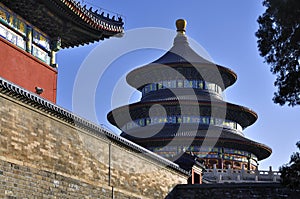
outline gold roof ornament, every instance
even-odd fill
[[[187,24],[186,20],[182,19],[180,19],[176,20],[176,22],[177,32],[181,32],[181,33],[185,34],[186,24]]]

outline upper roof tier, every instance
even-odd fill
[[[64,48],[87,44],[91,42],[98,41],[123,32],[123,22],[121,18],[113,19],[116,17],[109,18],[109,16],[103,16],[103,13],[99,14],[91,8],[87,9],[74,0],[46,0],[42,1],[34,0],[0,0],[5,6],[12,10],[30,23],[38,28],[51,38],[61,38],[61,47]]]
[[[212,62],[207,60],[199,55],[189,46],[188,39],[185,34],[186,21],[182,19],[180,19],[176,21],[177,33],[176,37],[174,39],[173,45],[171,49],[161,57],[152,63],[164,64],[177,63],[187,63],[185,62],[192,63],[213,64]]]
[[[185,34],[185,20],[176,20],[177,34],[174,40],[172,48],[161,57],[153,62],[143,67],[138,68],[130,72],[127,76],[127,82],[132,86],[139,89],[143,85],[149,83],[156,82],[159,80],[169,80],[173,78],[178,79],[183,77],[187,79],[192,79],[196,77],[203,80],[214,83],[218,84],[222,89],[224,89],[233,84],[237,80],[237,75],[231,70],[223,66],[217,65],[210,61],[205,59],[194,51],[189,45],[188,40]],[[185,69],[189,68],[189,70]]]

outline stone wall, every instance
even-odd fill
[[[169,199],[183,199],[202,198],[225,199],[259,198],[264,199],[272,199],[276,198],[277,199],[282,198],[295,199],[299,199],[300,194],[300,190],[291,190],[284,187],[278,183],[230,183],[228,184],[206,184],[198,185],[200,184],[188,185],[177,185],[173,190],[166,198]]]
[[[19,164],[11,163],[7,161],[0,160],[0,198],[8,198],[12,199],[23,198],[87,198],[112,198],[112,188],[104,185],[98,186],[88,183],[83,182],[77,179],[57,174],[53,172],[27,166],[23,166]],[[116,195],[121,193],[115,193]]]
[[[0,92],[0,198],[6,198],[113,198],[164,198],[176,184],[186,183],[189,174],[173,166],[166,166],[163,159],[155,158],[139,151],[116,138],[108,137],[103,133],[88,128],[90,124],[77,123],[67,117],[58,114],[52,110],[23,97]]]

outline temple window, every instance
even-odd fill
[[[203,80],[163,80],[165,81],[153,83],[145,85],[142,89],[142,94],[144,95],[150,92],[162,89],[182,88],[190,88],[197,89],[206,90],[210,92],[214,92],[220,94],[222,94],[222,90],[217,84],[201,81]]]
[[[238,167],[240,167],[242,165],[238,162],[234,162],[234,165]]]
[[[199,88],[201,89],[205,88],[204,87],[203,81],[199,80],[198,85]]]
[[[38,46],[34,44],[32,44],[32,55],[44,62],[48,64],[49,66],[50,62],[50,56],[49,56],[47,51],[44,50]]]
[[[171,80],[171,88],[176,88],[177,87],[176,83],[177,84],[176,80]]]
[[[236,133],[241,134],[242,134],[242,129],[241,125],[236,122],[228,120],[221,119],[219,118],[215,118],[207,116],[195,116],[183,115],[185,116],[177,115],[173,115],[169,116],[156,116],[149,118],[143,118],[139,119],[129,122],[125,125],[123,129],[129,130],[133,128],[161,123],[165,123],[174,124],[179,123],[177,124],[184,123],[189,123],[205,125],[212,125],[231,129],[236,130]],[[240,151],[236,151],[236,153],[240,154],[241,152]],[[140,125],[135,125],[135,124],[139,124]],[[131,125],[128,123],[132,123]]]
[[[178,80],[177,82],[177,86],[178,88],[182,88],[183,86],[183,80]]]
[[[150,84],[149,87],[149,92],[157,90],[156,89],[156,84]]]
[[[163,83],[161,82],[160,81],[157,85],[158,89],[162,89],[163,87]]]
[[[56,43],[54,51],[51,48],[50,39],[46,35],[16,14],[2,4],[0,2],[0,36],[11,43],[20,48],[27,51],[27,52],[32,54],[32,55],[45,63],[50,65],[55,63],[51,63],[51,59],[54,60],[55,53],[60,47],[56,46],[61,44],[60,42]]]
[[[181,116],[177,116],[177,123],[181,123],[182,121],[182,117]]]

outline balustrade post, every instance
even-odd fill
[[[213,172],[215,176],[218,172],[217,171],[216,164],[213,164]]]
[[[272,174],[273,173],[272,170],[272,166],[269,166],[269,172],[267,173]]]
[[[269,169],[268,174],[271,181],[271,178],[274,182],[274,174],[272,170],[272,166],[269,166]]]
[[[219,174],[217,181],[220,182],[222,181],[222,174]]]
[[[244,179],[245,173],[245,166],[246,165],[242,164],[241,176],[243,180]]]
[[[259,175],[259,173],[258,166],[257,166],[255,171],[255,175]]]

